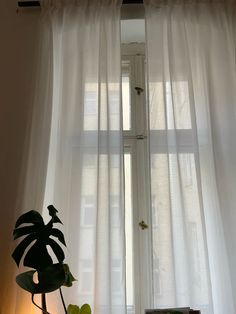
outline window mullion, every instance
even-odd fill
[[[124,137],[125,151],[130,150],[132,157],[132,183],[133,227],[133,246],[134,252],[133,256],[134,260],[133,268],[134,274],[134,286],[135,314],[143,314],[145,308],[150,308],[152,304],[152,287],[151,260],[152,256],[151,251],[151,229],[149,208],[150,208],[149,200],[148,171],[148,161],[147,140],[146,121],[145,88],[144,55],[140,55],[126,56],[124,59],[126,63],[128,59],[130,63],[130,85],[131,107],[131,116],[132,126],[131,130],[123,132]],[[143,220],[149,225],[150,224],[149,228],[142,230],[138,224]],[[140,88],[140,93],[136,88]],[[127,313],[130,313],[129,308]]]
[[[137,166],[136,172],[137,174],[137,185],[138,209],[139,222],[144,221],[148,226],[148,228],[144,230],[138,226],[139,250],[139,255],[140,267],[139,274],[142,284],[139,288],[140,302],[140,313],[144,313],[144,309],[150,308],[152,304],[152,284],[151,261],[152,257],[151,242],[151,226],[149,197],[150,193],[148,169],[148,160],[146,120],[145,90],[144,56],[139,55],[135,57],[135,85],[143,89],[143,91],[139,95],[137,92],[135,96],[136,100],[136,135],[142,134],[145,138],[136,140]]]

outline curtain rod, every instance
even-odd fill
[[[40,1],[18,1],[18,7],[40,7]],[[123,0],[123,4],[139,4],[143,3],[143,0]]]

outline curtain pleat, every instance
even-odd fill
[[[97,1],[43,1],[41,22],[47,35],[47,40],[43,42],[44,48],[41,52],[41,76],[38,76],[32,124],[30,149],[23,204],[23,210],[35,209],[40,211],[47,217],[47,206],[52,203],[58,210],[58,215],[63,222],[62,231],[64,232],[67,245],[65,252],[66,258],[74,277],[78,279],[71,288],[63,288],[66,303],[78,304],[89,303],[94,314],[126,313],[125,286],[125,256],[123,174],[123,151],[121,121],[121,113],[120,32],[120,9],[121,1],[113,0],[99,0]],[[48,311],[53,314],[64,314],[59,295],[56,291],[48,295]],[[39,313],[35,307],[30,307],[30,295],[25,294],[27,305],[23,304],[22,297],[17,297],[14,314]]]
[[[234,228],[236,217],[234,208],[235,171],[235,162],[236,152],[233,138],[236,134],[235,113],[236,96],[235,49],[235,3],[231,1],[174,1],[145,0],[146,20],[149,108],[151,181],[153,257],[153,307],[188,306],[200,309],[203,314],[235,313],[235,270],[233,266],[235,261],[235,245]]]

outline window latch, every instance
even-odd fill
[[[142,220],[140,223],[139,221],[139,225],[142,230],[149,228],[148,227],[148,225]]]
[[[147,136],[142,134],[138,134],[140,135],[136,135],[136,139],[138,140],[142,140],[147,138]]]
[[[135,87],[135,91],[136,90],[138,95],[139,95],[145,90],[143,88],[139,87]]]

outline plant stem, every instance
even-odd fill
[[[32,302],[35,306],[41,310],[43,314],[49,314],[51,313],[47,312],[48,311],[42,308],[38,305],[35,303],[34,298],[34,294],[32,294]]]
[[[41,299],[42,309],[47,312],[46,299],[46,294],[44,293],[41,294]]]
[[[67,314],[67,311],[63,296],[61,287],[59,288],[61,300],[65,311],[65,314]]]

